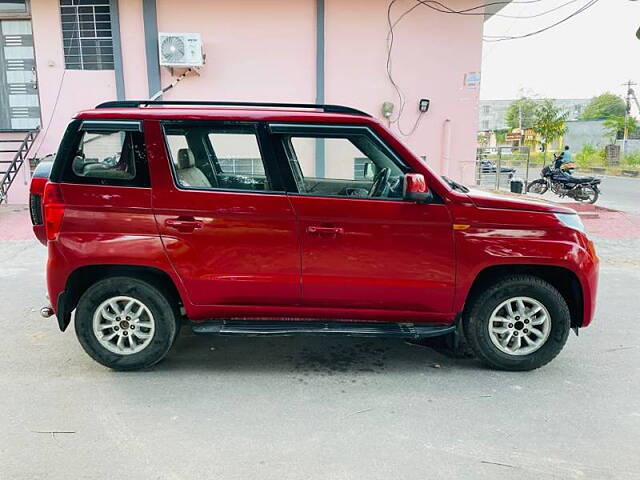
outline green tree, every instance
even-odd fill
[[[532,128],[538,137],[544,151],[543,164],[546,163],[546,155],[548,144],[562,136],[566,130],[566,121],[568,113],[555,106],[554,102],[549,99],[545,99],[536,106],[535,113],[535,120]]]
[[[521,97],[521,98],[511,103],[505,113],[505,120],[510,130],[511,129],[519,128],[520,124],[520,115],[522,115],[522,129],[532,128],[535,118],[536,101],[526,97]]]
[[[585,108],[580,117],[581,120],[601,120],[613,116],[624,116],[626,109],[625,101],[620,97],[612,93],[607,92],[593,98]]]
[[[499,145],[502,144],[506,143],[506,135],[508,131],[506,130],[495,130],[496,140]]]
[[[615,143],[616,138],[623,136],[625,125],[625,120],[624,116],[611,116],[604,121],[604,125],[606,133],[610,138],[612,144]],[[627,121],[627,125],[629,136],[639,130],[637,120],[633,117],[629,117]]]

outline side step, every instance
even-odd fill
[[[197,323],[191,323],[193,332],[199,334],[240,335],[294,335],[298,334],[307,335],[340,335],[378,337],[413,338],[423,338],[443,335],[454,332],[456,328],[455,324],[451,325],[400,323],[359,322],[332,322],[310,321],[275,321],[222,320]]]

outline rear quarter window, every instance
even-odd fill
[[[75,144],[66,160],[62,181],[68,183],[73,183],[139,187],[150,187],[146,150],[142,131],[111,129],[101,129],[98,122],[95,126],[90,126],[79,131]]]

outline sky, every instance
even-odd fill
[[[640,41],[635,35],[640,25],[640,1],[624,0],[600,0],[595,5],[564,23],[530,38],[483,44],[481,99],[512,99],[522,95],[555,98],[590,98],[605,91],[610,91],[623,96],[627,89],[621,85],[630,79],[640,84]],[[520,19],[493,17],[485,23],[484,35],[507,35],[514,36],[531,32],[552,24],[570,15],[589,0],[577,0],[557,11],[534,19]],[[501,10],[499,14],[517,16],[531,15],[548,10],[565,3],[570,0],[541,0],[531,4],[518,4],[516,0]],[[640,85],[635,90],[640,97]]]

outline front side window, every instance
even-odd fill
[[[265,167],[264,158],[261,150],[257,131],[255,125],[199,125],[189,126],[167,125],[165,129],[167,147],[170,157],[177,186],[188,189],[205,189],[267,191],[273,191],[272,181]]]
[[[328,136],[324,137],[311,136],[283,135],[283,139],[285,151],[297,185],[298,193],[309,195],[372,198],[402,198],[404,171],[391,157],[389,153],[385,151],[367,135]]]
[[[60,8],[65,64],[67,70],[114,70],[113,43],[111,25],[111,16],[109,0],[60,0]]]

